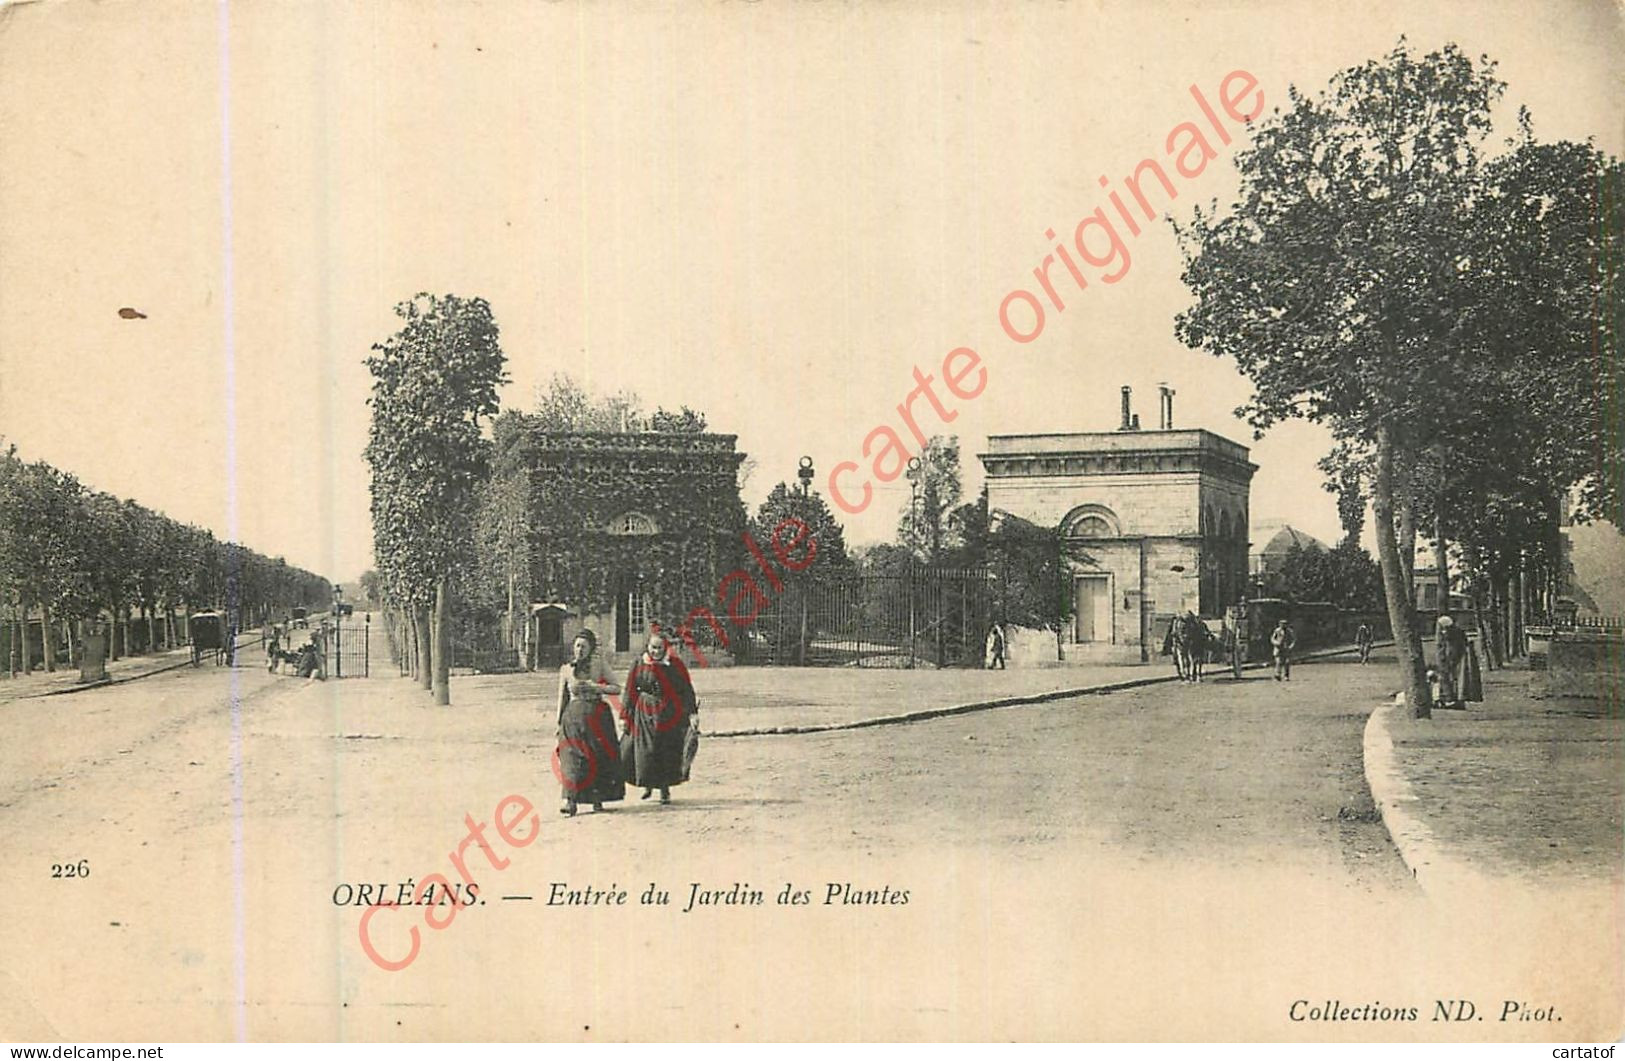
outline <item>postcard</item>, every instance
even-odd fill
[[[1625,15],[1606,0],[1370,4],[849,0],[94,4],[0,3],[0,885],[15,903],[0,949],[0,1037],[16,1043],[981,1040],[1611,1043],[1621,1035],[1624,555],[1619,419]]]

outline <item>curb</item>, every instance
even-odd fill
[[[180,661],[135,674],[122,677],[109,676],[99,681],[69,684],[62,688],[24,695],[14,698],[13,702],[67,695],[131,682],[193,665],[192,660],[188,658]],[[238,641],[235,651],[256,640],[254,637]]]
[[[751,728],[703,733],[705,737],[716,739],[728,738],[826,733],[916,722],[1011,707],[1039,704],[1080,696],[1101,695],[1180,680],[1176,674],[1164,674],[1154,677],[1145,677],[1104,684],[1022,695],[845,722],[810,725]],[[1351,653],[1357,650],[1350,646],[1308,653],[1294,660],[1299,663]],[[1243,670],[1257,670],[1272,666],[1269,662],[1244,664]]]
[[[1425,895],[1434,900],[1447,898],[1459,899],[1464,893],[1484,889],[1487,879],[1466,863],[1444,853],[1431,830],[1414,810],[1418,795],[1400,770],[1389,727],[1390,719],[1397,714],[1398,705],[1390,700],[1371,711],[1363,732],[1362,761],[1366,782],[1378,812],[1402,860]]]

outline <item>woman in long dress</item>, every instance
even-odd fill
[[[597,651],[597,638],[590,629],[578,633],[573,643],[573,660],[560,668],[557,748],[555,754],[555,768],[562,785],[562,814],[574,816],[579,802],[591,803],[595,811],[603,810],[603,803],[624,799],[625,787],[613,713],[604,697],[622,692]]]
[[[671,803],[670,788],[683,782],[683,754],[687,729],[697,713],[697,701],[689,672],[680,659],[670,653],[665,637],[657,629],[650,635],[645,653],[635,662],[627,678],[622,720],[633,737],[634,760],[626,764],[628,781],[644,788],[642,799],[649,799],[658,787],[662,805]]]

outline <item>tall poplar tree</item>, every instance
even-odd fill
[[[374,377],[371,433],[365,454],[371,466],[376,560],[393,594],[418,617],[420,647],[426,624],[427,669],[436,704],[449,704],[451,578],[456,567],[472,554],[477,488],[488,474],[490,444],[482,435],[481,418],[493,417],[498,408],[498,389],[506,380],[497,326],[485,299],[421,294],[394,307],[403,324],[395,334],[373,347],[374,353],[366,362]],[[433,607],[424,624],[424,607]]]

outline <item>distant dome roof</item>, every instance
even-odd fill
[[[1329,547],[1311,535],[1290,526],[1283,525],[1265,544],[1259,552],[1264,555],[1283,555],[1289,552],[1294,546],[1321,551],[1329,551]]]

